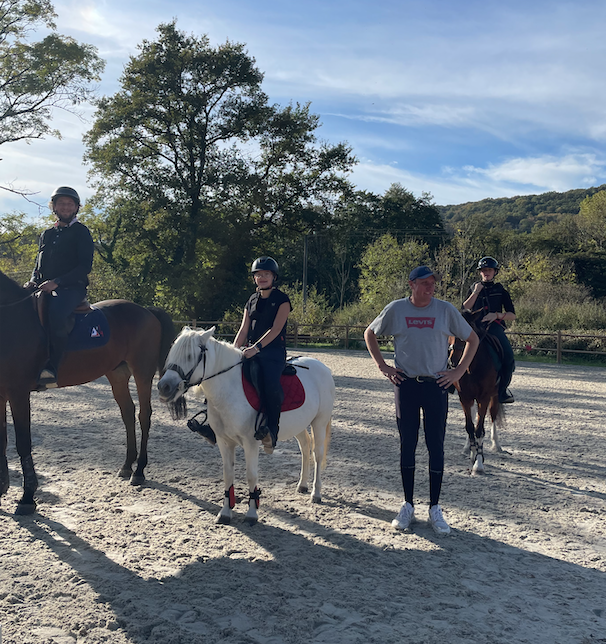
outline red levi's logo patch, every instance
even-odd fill
[[[435,318],[431,317],[406,317],[406,323],[408,328],[427,328],[434,329]]]
[[[281,408],[281,412],[293,410],[303,405],[305,401],[305,390],[298,376],[294,375],[290,376],[282,376],[280,381],[284,392],[284,400]],[[243,387],[248,403],[257,411],[259,411],[261,404],[256,391],[251,383],[244,377],[244,373],[242,373],[242,381]]]

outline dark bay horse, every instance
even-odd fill
[[[491,432],[492,450],[501,453],[502,449],[498,441],[497,428],[503,422],[503,411],[498,394],[498,371],[495,365],[494,353],[499,354],[498,341],[479,325],[479,318],[484,315],[483,311],[475,312],[463,309],[462,314],[480,339],[478,349],[467,371],[455,385],[465,416],[465,428],[468,436],[464,452],[470,456],[472,474],[484,474],[483,444],[485,433],[485,418],[489,411],[492,422]],[[451,348],[449,360],[455,367],[461,358],[464,347],[464,341],[455,338]],[[472,414],[473,404],[477,403],[477,418],[474,425]]]
[[[90,382],[104,375],[108,378],[126,428],[127,442],[126,459],[118,474],[137,486],[145,481],[144,470],[147,464],[147,446],[152,411],[151,404],[152,381],[156,372],[161,371],[175,334],[172,321],[166,312],[159,309],[147,309],[126,300],[108,300],[94,305],[105,313],[110,332],[108,344],[91,349],[67,352],[58,372],[58,387],[66,387]],[[15,431],[17,451],[20,457],[23,474],[23,495],[17,506],[16,514],[32,514],[36,508],[34,497],[38,484],[33,462],[30,423],[30,392],[37,389],[37,377],[47,358],[48,348],[46,335],[33,304],[32,295],[0,271],[0,499],[9,489],[9,473],[6,453],[7,443],[7,401],[10,405]],[[134,376],[139,402],[139,420],[141,428],[141,443],[137,460],[137,443],[135,429],[135,406],[129,391],[130,376]],[[136,460],[138,465],[133,473],[132,467]]]

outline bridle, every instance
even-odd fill
[[[176,372],[180,377],[184,385],[183,394],[188,391],[191,387],[196,386],[202,383],[226,372],[244,362],[244,356],[236,363],[220,371],[209,376],[206,376],[206,355],[207,347],[201,344],[200,349],[200,354],[197,361],[187,374],[183,370],[180,365],[173,363],[166,365],[165,371],[171,370]],[[197,382],[192,383],[191,378],[193,374],[201,363],[199,362],[203,362],[203,373],[201,379]]]
[[[453,344],[449,346],[449,354],[448,361],[451,368],[455,368],[458,364],[462,356],[465,345],[464,341],[455,337]],[[488,331],[475,323],[475,322],[469,323],[478,336],[480,343],[488,336]],[[483,311],[483,306],[477,309],[469,311],[469,312],[473,319],[477,314]]]

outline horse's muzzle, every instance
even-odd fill
[[[159,380],[157,387],[158,387],[160,402],[169,403],[174,401],[182,395],[184,390],[184,382],[177,378],[171,376],[177,375],[169,371]]]

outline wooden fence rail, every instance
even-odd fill
[[[561,363],[564,354],[583,354],[595,356],[606,356],[606,350],[600,350],[600,346],[606,348],[606,335],[588,335],[567,333],[560,331],[548,333],[544,332],[508,331],[507,334],[510,338],[514,351],[530,353],[535,352],[555,355],[557,363]],[[287,343],[295,348],[315,343],[331,344],[336,347],[349,348],[364,348],[363,333],[366,327],[361,325],[332,325],[300,324],[294,321],[289,321],[287,327]],[[213,326],[217,327],[216,336],[226,340],[233,340],[239,327],[239,322],[188,320],[175,320],[177,328],[184,326],[207,328]],[[569,341],[579,341],[596,345],[596,349],[569,348],[564,345]],[[391,343],[388,337],[378,338],[382,345]]]

